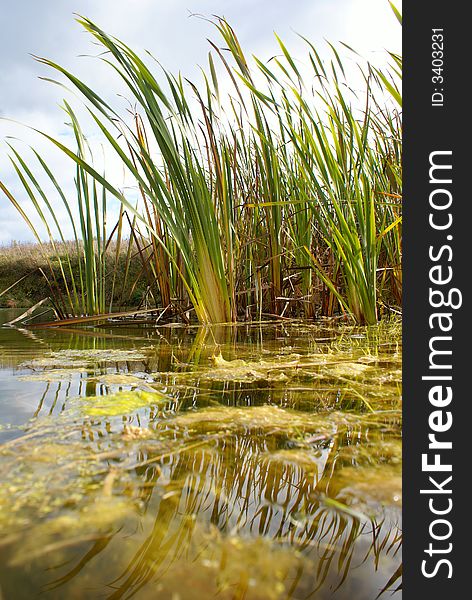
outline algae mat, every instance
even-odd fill
[[[208,330],[129,331],[135,341],[113,340],[113,330],[83,339],[75,333],[76,352],[71,352],[71,336],[46,331],[24,351],[25,340],[1,340],[5,362],[1,375],[12,395],[1,402],[0,457],[0,584],[3,598],[88,598],[236,599],[367,598],[401,596],[401,484],[400,325],[395,322],[374,328],[302,324]]]

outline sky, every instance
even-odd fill
[[[120,91],[110,69],[94,58],[98,53],[89,36],[74,20],[74,14],[85,15],[106,31],[121,39],[139,53],[149,50],[167,70],[195,80],[199,78],[199,66],[206,66],[209,47],[207,38],[217,39],[217,34],[211,24],[195,15],[210,17],[215,14],[226,18],[235,30],[245,52],[266,60],[279,52],[273,32],[278,34],[293,54],[302,60],[302,43],[297,33],[307,37],[318,48],[326,48],[326,40],[332,42],[343,41],[371,60],[384,56],[385,49],[401,53],[401,30],[386,0],[166,0],[18,0],[14,2],[0,0],[2,29],[0,40],[0,179],[27,209],[28,205],[8,158],[8,140],[22,152],[31,144],[40,151],[66,191],[72,194],[71,163],[46,141],[25,126],[33,126],[63,140],[71,136],[60,106],[63,98],[73,99],[74,108],[80,104],[80,100],[70,95],[62,88],[39,78],[56,76],[51,70],[35,61],[31,55],[47,57],[69,69],[106,97],[114,99]],[[30,240],[34,237],[16,211],[0,190],[0,244]],[[124,182],[118,163],[107,160],[107,175],[119,184]],[[395,5],[401,10],[401,0]]]

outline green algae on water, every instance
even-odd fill
[[[40,369],[57,369],[73,367],[86,367],[97,363],[116,362],[140,361],[146,358],[146,351],[138,350],[123,350],[111,349],[103,350],[99,349],[79,350],[70,350],[69,349],[50,353],[49,355],[26,362],[22,363],[21,367],[35,370]]]
[[[138,390],[136,391],[123,391],[108,395],[80,398],[80,409],[83,414],[93,417],[127,415],[139,409],[153,405],[164,405],[171,399],[158,391],[149,392]]]
[[[329,598],[336,592],[343,597],[374,597],[385,588],[385,597],[398,587],[401,568],[401,469],[400,352],[396,339],[390,339],[389,329],[345,328],[340,337],[332,326],[329,334],[308,326],[275,328],[279,337],[262,336],[251,343],[241,332],[236,342],[204,345],[196,352],[174,332],[173,346],[150,351],[149,347],[118,353],[94,352],[51,352],[43,363],[28,362],[34,373],[13,377],[19,397],[44,383],[44,407],[14,433],[17,437],[0,446],[0,534],[0,574],[9,586],[1,590],[7,597],[19,586],[29,597],[41,591],[45,598],[101,596],[196,600],[210,593],[224,600],[293,600],[304,597]],[[351,400],[365,394],[375,412],[366,412],[362,403]],[[75,364],[60,367],[61,359]]]

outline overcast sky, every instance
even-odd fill
[[[197,13],[207,16],[214,14],[226,17],[235,30],[245,52],[266,59],[277,53],[274,30],[295,54],[303,48],[295,33],[303,34],[319,47],[325,46],[324,40],[345,42],[369,58],[380,56],[384,49],[401,52],[401,30],[386,0],[166,0],[23,0],[1,0],[0,73],[0,116],[38,127],[55,136],[70,135],[59,105],[66,92],[60,88],[38,78],[56,75],[33,60],[31,54],[48,57],[68,68],[104,93],[113,96],[115,83],[111,71],[94,58],[80,56],[97,54],[97,48],[91,44],[90,38],[74,20],[74,13],[89,17],[102,28],[121,39],[138,52],[148,50],[171,72],[181,72],[190,79],[198,77],[198,65],[206,66],[209,47],[207,37],[217,39],[217,34],[209,23],[189,15]],[[0,179],[17,194],[20,190],[6,157],[5,139],[14,136],[41,149],[60,180],[70,164],[25,128],[0,119]],[[33,236],[0,191],[0,245],[14,240],[29,240]]]

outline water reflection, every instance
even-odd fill
[[[198,543],[192,546],[193,537],[201,520],[212,523],[219,531],[235,541],[239,538],[246,541],[261,535],[279,549],[297,549],[297,582],[292,581],[290,592],[282,579],[279,583],[284,584],[283,597],[298,598],[300,593],[311,595],[325,586],[330,592],[339,589],[346,582],[351,568],[371,570],[383,570],[388,556],[394,564],[401,544],[398,515],[387,511],[379,520],[363,521],[326,507],[322,500],[331,475],[334,457],[330,458],[329,446],[318,453],[318,460],[308,469],[293,463],[288,456],[284,458],[268,454],[267,444],[258,440],[256,431],[237,438],[220,442],[213,452],[203,451],[179,455],[163,466],[161,477],[169,481],[169,486],[174,492],[147,505],[156,516],[153,527],[125,570],[114,583],[120,586],[110,597],[117,598],[133,593],[145,583],[166,581],[169,569],[176,568],[186,547],[191,547],[191,555],[186,561],[198,561],[199,552],[205,551]],[[225,553],[224,547],[211,550],[215,565],[220,565]],[[237,581],[238,593],[231,597],[243,597],[248,588]],[[372,580],[363,584],[366,596],[372,592]],[[270,597],[269,589],[266,596],[259,590],[260,597]],[[244,563],[239,567],[249,569]],[[285,558],[281,552],[280,561]]]
[[[336,590],[336,597],[374,598],[385,588],[391,593],[398,585],[401,543],[400,512],[393,499],[399,488],[379,472],[372,491],[351,481],[346,488],[342,477],[343,469],[356,467],[358,484],[372,481],[373,465],[392,463],[385,432],[389,423],[360,426],[330,423],[332,434],[324,434],[319,442],[302,443],[315,438],[317,427],[310,422],[304,431],[283,430],[278,421],[272,423],[268,414],[255,412],[252,426],[218,419],[212,413],[206,425],[198,426],[198,421],[159,423],[150,442],[132,441],[126,454],[121,451],[114,458],[104,459],[103,436],[113,434],[107,421],[88,423],[96,437],[87,439],[89,448],[101,449],[102,467],[83,483],[83,497],[79,499],[81,525],[65,522],[61,516],[51,519],[48,527],[32,526],[25,539],[16,541],[12,552],[18,566],[32,572],[36,589],[55,597],[52,591],[61,588],[62,597],[75,597],[87,582],[94,582],[89,597],[121,597],[168,598],[175,591],[190,599],[195,577],[223,598],[322,598]],[[199,572],[188,581],[180,581],[179,575],[191,566]],[[77,489],[77,473],[70,474],[66,484]],[[130,500],[125,507],[114,503],[124,496]],[[167,440],[156,453],[156,440]],[[256,426],[264,415],[263,427]]]
[[[389,375],[397,366],[397,339],[389,332],[371,333],[372,339],[318,330],[309,332],[278,326],[261,336],[259,328],[247,335],[242,328],[191,331],[160,330],[159,335],[133,329],[135,340],[76,333],[35,332],[36,339],[17,343],[17,351],[7,356],[3,345],[4,378],[16,395],[35,401],[30,414],[23,413],[27,435],[9,439],[0,452],[0,475],[7,486],[0,493],[0,527],[5,539],[0,545],[0,584],[4,598],[77,598],[248,599],[355,598],[359,600],[401,595],[400,416],[395,377]],[[323,364],[320,377],[303,367],[285,379],[234,381],[209,377],[209,358],[222,349],[227,361],[242,359],[249,363],[298,354],[307,355],[324,343],[327,352],[334,337],[337,351],[376,357],[375,369],[350,379],[337,365]],[[80,397],[104,396],[142,386],[158,389],[170,397],[166,405],[156,403],[119,416],[90,416]],[[85,363],[46,381],[26,379],[65,368],[47,366],[32,368],[24,363],[47,358],[62,347],[78,350],[145,352],[145,358],[96,360],[86,357]],[[366,410],[345,412],[339,402],[339,390],[352,389],[366,394],[375,405],[375,414]],[[132,386],[102,378],[120,373],[137,378]]]

